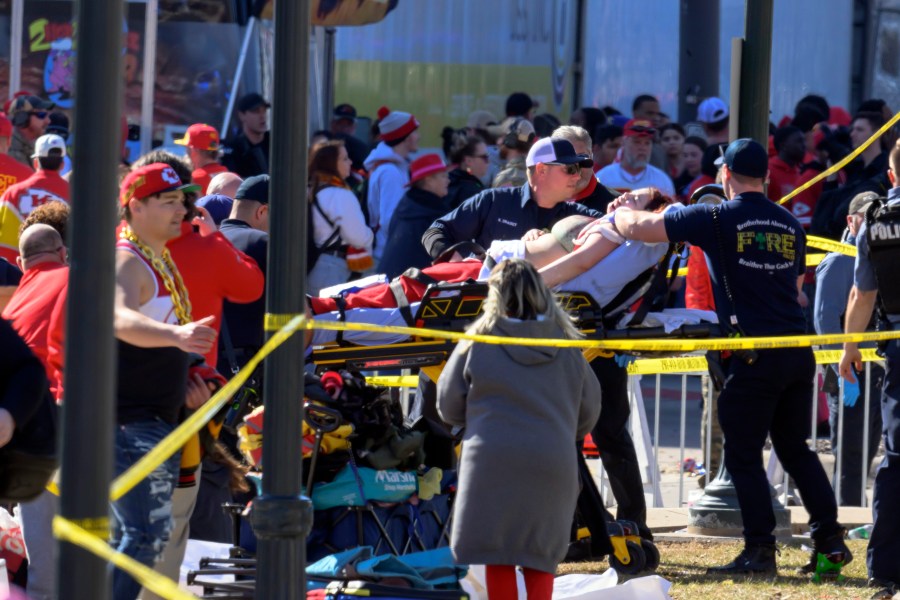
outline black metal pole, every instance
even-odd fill
[[[705,98],[719,95],[719,34],[720,0],[681,0],[680,16],[679,88],[678,121],[685,122],[695,120],[697,105]]]
[[[70,270],[67,302],[65,400],[62,413],[61,482],[60,515],[104,537],[108,536],[109,488],[112,474],[113,428],[115,382],[115,351],[113,326],[114,264],[114,234],[116,222],[117,166],[121,159],[120,121],[122,93],[123,0],[82,0],[77,4],[78,46],[76,73],[74,124],[75,138],[71,185]],[[63,596],[104,600],[111,596],[106,562],[70,543],[61,543],[58,566],[58,590],[68,590]]]
[[[267,278],[267,312],[274,314],[295,314],[304,312],[306,281],[306,184],[310,8],[308,0],[276,1],[275,8],[275,32],[274,95],[272,100],[270,214]],[[266,437],[263,447],[263,494],[252,502],[251,523],[259,539],[256,598],[270,600],[299,600],[305,597],[305,545],[312,519],[312,505],[308,498],[302,497],[302,458],[303,334],[295,334],[265,361],[264,390]]]
[[[773,0],[746,0],[745,35],[742,54],[741,73],[740,110],[738,128],[739,137],[751,137],[767,148],[768,136],[773,9]]]

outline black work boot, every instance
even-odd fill
[[[725,575],[758,573],[773,574],[777,573],[775,556],[778,551],[774,543],[770,544],[764,544],[746,545],[739,555],[729,564],[721,566],[707,568],[707,574],[721,574]]]
[[[839,569],[852,561],[853,556],[843,539],[847,530],[842,528],[837,532],[825,538],[814,542],[814,548],[811,552],[809,562],[805,565],[799,568],[797,572],[811,574],[815,573],[818,565],[818,555],[823,554],[828,560],[831,566]]]
[[[868,586],[871,588],[879,588],[870,598],[870,600],[889,600],[893,598],[896,593],[900,592],[900,585],[892,582],[873,578],[868,580]]]

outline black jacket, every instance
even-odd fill
[[[30,350],[8,321],[0,319],[0,408],[6,409],[12,416],[16,424],[12,438],[6,447],[12,450],[18,450],[37,455],[53,455],[56,449],[57,420],[56,405],[49,390],[45,369],[40,361]]]
[[[245,304],[237,304],[226,301],[223,302],[223,321],[227,325],[233,348],[239,351],[238,362],[240,367],[261,347],[264,341],[263,327],[265,310],[265,292],[258,300]],[[267,233],[251,227],[246,222],[236,219],[224,219],[220,226],[220,231],[236,248],[254,259],[265,276],[267,267],[267,250],[269,237]],[[231,373],[223,339],[224,335],[219,335],[219,371],[223,373]]]
[[[868,191],[875,192],[881,196],[885,196],[890,186],[886,174],[888,167],[887,153],[883,152],[867,166],[862,167],[861,163],[854,169],[844,185],[836,189],[823,192],[817,200],[810,229],[810,234],[840,240],[846,225],[846,219],[851,201],[855,195]]]
[[[449,173],[450,182],[446,199],[449,209],[452,210],[456,208],[469,198],[483,191],[485,187],[479,179],[460,168],[456,168]]]
[[[411,188],[400,201],[393,215],[388,232],[388,241],[377,270],[392,279],[410,267],[422,268],[431,265],[431,258],[425,250],[420,241],[422,235],[435,220],[448,212],[447,197],[441,198],[430,192],[416,188]]]
[[[465,201],[456,209],[435,221],[422,237],[422,244],[431,257],[435,258],[453,244],[464,241],[473,241],[487,250],[493,240],[519,239],[530,229],[549,229],[554,224],[565,217],[577,214],[598,218],[602,214],[575,202],[561,202],[549,209],[539,207],[532,197],[531,187],[527,184],[518,188],[509,187],[488,189]]]
[[[264,135],[263,141],[258,144],[251,144],[243,132],[223,142],[223,149],[222,164],[230,171],[245,179],[252,176],[269,173],[270,135],[268,131]]]

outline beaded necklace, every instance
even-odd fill
[[[130,227],[125,227],[120,234],[120,238],[130,241],[150,264],[162,280],[166,289],[170,294],[173,304],[175,314],[180,324],[186,324],[192,321],[191,311],[192,309],[187,290],[179,271],[172,260],[168,249],[164,247],[161,257],[156,256],[152,249],[136,236]]]

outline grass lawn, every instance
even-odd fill
[[[780,546],[782,552],[778,557],[778,575],[773,577],[730,578],[705,574],[705,568],[730,562],[742,548],[742,543],[735,541],[724,542],[692,541],[657,542],[661,555],[661,565],[655,573],[672,582],[671,596],[677,600],[690,599],[719,600],[724,598],[777,600],[824,599],[867,599],[875,590],[866,587],[865,540],[849,540],[848,544],[854,555],[854,561],[843,570],[846,579],[841,583],[832,582],[820,584],[811,583],[811,578],[794,573],[796,568],[806,564],[809,555],[798,546]],[[574,573],[601,573],[608,568],[608,562],[563,563],[558,570],[559,575]]]

